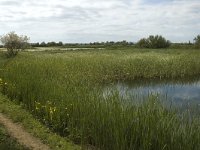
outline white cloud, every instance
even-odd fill
[[[177,42],[192,40],[195,35],[200,34],[200,0],[171,0],[167,1],[149,0],[92,0],[34,0],[23,0],[19,1],[15,0],[0,0],[0,34],[5,34],[5,33],[13,30],[21,34],[25,34],[31,37],[32,41],[52,41],[50,40],[69,42],[86,42],[95,41],[118,40],[136,41],[141,38],[150,34],[161,34],[171,40]]]

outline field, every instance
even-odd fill
[[[103,86],[112,84],[118,81],[131,81],[147,79],[161,79],[177,80],[181,78],[192,78],[200,76],[200,50],[168,49],[155,50],[124,48],[118,48],[116,49],[83,50],[69,51],[58,50],[50,51],[28,52],[22,52],[16,57],[12,59],[7,59],[1,51],[0,58],[0,65],[1,91],[12,100],[23,106],[27,109],[38,119],[52,130],[80,145],[98,148],[106,150],[131,150],[135,149],[144,150],[162,149],[163,150],[190,150],[188,149],[198,150],[200,146],[200,117],[191,117],[187,112],[177,115],[176,111],[167,109],[160,103],[161,100],[154,96],[149,96],[148,100],[141,105],[137,105],[133,102],[122,99],[115,90],[109,97],[103,97]]]

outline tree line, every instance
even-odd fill
[[[40,42],[35,43],[31,43],[29,44],[33,47],[49,47],[56,46],[54,47],[59,46],[89,46],[87,45],[94,46],[103,46],[108,45],[106,46],[117,45],[132,45],[136,44],[132,42],[128,42],[125,40],[121,41],[114,42],[114,41],[98,42],[82,43],[64,43],[60,41],[61,42],[53,42],[55,41],[45,43],[45,42],[38,43]]]
[[[111,41],[104,42],[84,43],[67,43],[63,44],[63,42],[52,42],[44,43],[46,42],[36,43],[29,43],[30,38],[26,36],[22,35],[21,36],[17,35],[15,32],[11,32],[7,34],[0,37],[0,41],[3,45],[1,46],[7,48],[7,55],[8,57],[12,57],[16,55],[21,50],[32,47],[54,47],[58,46],[63,47],[86,47],[91,46],[95,47],[116,46],[133,46],[139,48],[153,48],[157,49],[162,48],[169,48],[170,46],[174,48],[184,48],[188,46],[190,48],[196,48],[200,49],[200,35],[196,36],[194,39],[194,43],[188,42],[190,43],[171,43],[171,41],[165,39],[163,36],[159,35],[150,35],[149,37],[140,39],[138,42],[134,43],[125,41],[125,40],[117,42]]]
[[[101,42],[81,43],[72,43],[54,42],[50,42],[44,43],[46,42],[36,43],[31,43],[29,44],[33,47],[55,47],[59,46],[64,47],[97,47],[116,46],[133,46],[137,48],[156,48],[154,49],[161,48],[170,48],[168,47],[177,48],[191,48],[193,45],[193,48],[200,48],[200,35],[194,38],[194,42],[180,43],[173,43],[170,41],[165,39],[163,36],[159,35],[150,35],[149,37],[140,39],[139,41],[135,43],[133,42],[129,42],[125,40],[121,41],[116,41],[118,42],[112,41]]]

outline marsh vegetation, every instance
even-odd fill
[[[200,77],[200,51],[192,49],[188,50],[162,49],[158,50],[152,49],[136,49],[130,48],[107,49],[97,50],[61,51],[54,53],[46,51],[40,52],[23,52],[13,59],[7,59],[1,56],[1,70],[0,74],[2,79],[1,87],[1,91],[12,100],[16,101],[27,109],[42,122],[54,131],[63,136],[66,136],[76,143],[83,145],[92,145],[98,148],[108,150],[124,150],[141,149],[150,150],[154,149],[173,150],[187,150],[189,149],[198,150],[200,146],[200,119],[198,115],[191,116],[190,108],[178,114],[176,109],[167,108],[162,104],[163,99],[154,94],[144,97],[144,101],[141,105],[137,105],[134,101],[138,101],[137,96],[131,99],[127,96],[124,97],[120,95],[120,91],[112,90],[108,96],[104,97],[104,86],[110,86],[114,85],[118,82],[124,82],[131,81],[131,82],[156,79],[157,80],[176,80]],[[197,111],[200,109],[198,106]]]

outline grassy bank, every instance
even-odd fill
[[[46,127],[44,126],[37,120],[28,112],[19,105],[15,104],[17,103],[12,102],[6,97],[1,94],[0,95],[0,112],[5,114],[15,122],[17,122],[21,123],[24,128],[34,136],[40,139],[52,149],[59,150],[65,150],[67,149],[72,150],[76,150],[81,149],[77,146],[72,144],[68,139],[60,137],[60,136],[53,133]],[[1,142],[5,142],[7,141],[6,145],[1,144],[3,145],[1,146],[8,146],[7,148],[25,149],[23,147],[16,143],[16,141],[9,137],[6,131],[2,126],[0,129]]]
[[[200,147],[200,123],[199,118],[189,119],[185,113],[179,118],[175,113],[165,109],[155,97],[149,97],[148,101],[140,106],[124,103],[122,98],[115,92],[107,98],[103,97],[101,85],[105,83],[110,84],[118,80],[127,80],[159,78],[160,79],[168,78],[170,79],[183,78],[200,75],[200,51],[196,50],[150,50],[128,49],[126,50],[109,50],[87,51],[77,51],[49,53],[47,52],[26,52],[22,53],[12,60],[10,60],[2,65],[4,70],[1,74],[3,79],[2,92],[25,107],[42,122],[56,132],[73,140],[74,142],[85,145],[89,144],[102,149],[109,150],[143,149],[147,150],[154,149],[172,150],[197,149]]]

